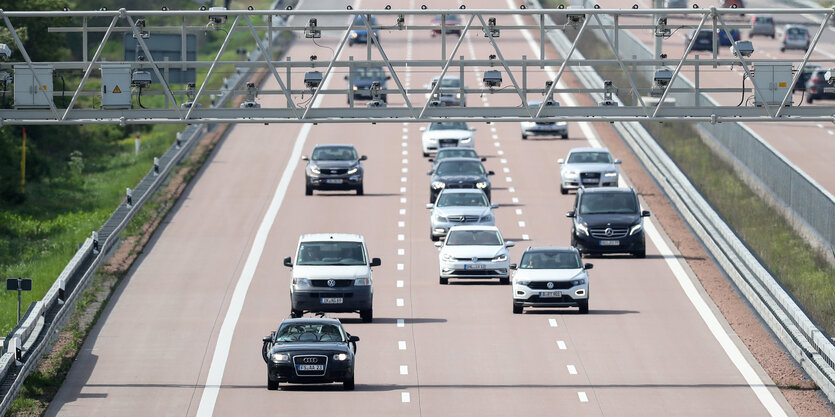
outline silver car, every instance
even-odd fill
[[[498,208],[498,204],[491,204],[482,190],[476,189],[446,189],[441,191],[435,204],[427,204],[426,208],[431,210],[430,217],[430,237],[432,241],[437,241],[446,235],[451,227],[459,225],[480,225],[493,226],[495,222],[493,209]]]
[[[584,314],[588,313],[589,303],[589,277],[587,271],[594,266],[589,263],[583,264],[579,253],[575,247],[540,247],[538,248],[528,248],[523,254],[519,265],[511,264],[510,268],[515,271],[512,278],[513,294],[513,314],[519,314],[523,312],[524,307],[579,307],[580,313]]]
[[[521,136],[524,141],[530,136],[549,136],[554,137],[559,136],[563,139],[568,139],[568,125],[566,121],[544,122],[523,121],[521,124]],[[527,103],[530,108],[537,109],[541,105],[542,101],[532,101]],[[547,105],[552,106],[560,106],[559,101],[553,100]]]
[[[618,183],[619,175],[616,165],[622,162],[618,159],[613,159],[609,151],[604,148],[572,148],[565,159],[558,159],[558,163],[562,165],[560,169],[561,180],[560,189],[561,194],[567,194],[568,190],[583,187],[603,187],[607,186],[616,187]]]
[[[435,97],[429,97],[429,93],[425,94],[428,100],[436,102],[437,105],[444,106],[457,106],[466,107],[466,94],[462,92],[466,88],[461,81],[460,77],[451,75],[445,75],[438,89]],[[427,89],[431,90],[439,80],[441,76],[435,76],[430,83],[425,86]]]
[[[775,23],[772,15],[754,15],[751,20],[751,24],[752,28],[749,34],[749,39],[756,35],[767,36],[775,39]]]
[[[788,49],[794,49],[806,51],[810,47],[811,37],[809,32],[806,27],[799,25],[787,25],[783,28],[783,32],[781,42],[781,52],[784,52]]]
[[[482,279],[499,278],[500,284],[509,284],[509,276],[510,256],[508,248],[514,246],[514,242],[504,240],[498,229],[493,226],[455,226],[450,229],[447,239],[442,242],[435,242],[436,247],[440,247],[439,256],[439,281],[441,285],[447,285],[450,278],[469,279]]]

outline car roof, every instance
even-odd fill
[[[576,147],[578,148],[573,148],[569,150],[568,154],[579,152],[605,152],[610,153],[608,149],[607,148],[585,147]]]
[[[299,240],[300,242],[321,241],[343,241],[360,242],[364,242],[365,240],[363,236],[358,234],[338,233],[313,233],[311,234],[304,234],[300,236]]]
[[[525,250],[525,252],[544,252],[548,251],[573,252],[575,253],[578,252],[576,248],[571,246],[566,247],[560,246],[541,246],[539,247],[530,247]]]
[[[281,324],[329,324],[342,326],[340,320],[333,318],[286,318],[281,321]]]
[[[617,192],[624,193],[634,193],[634,190],[632,188],[620,187],[597,187],[593,188],[581,188],[583,193],[613,193]]]
[[[784,29],[796,28],[808,31],[808,30],[805,26],[798,24],[786,24],[785,26],[784,24]]]
[[[322,147],[349,147],[355,149],[356,149],[354,145],[352,144],[318,144],[314,146],[314,149]]]
[[[499,229],[495,226],[477,225],[468,225],[464,226],[453,226],[450,228],[450,232],[457,230],[465,230],[463,231],[472,230],[481,230],[486,231],[484,230],[497,231],[498,233]]]

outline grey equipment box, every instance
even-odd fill
[[[33,64],[31,69],[27,64],[16,64],[14,67],[14,105],[16,109],[48,109],[53,100],[53,66],[48,64]],[[47,92],[45,96],[42,91]]]
[[[132,107],[131,90],[131,64],[101,64],[101,71],[102,78],[101,93],[102,96],[101,109],[129,109]]]
[[[780,105],[782,101],[788,92],[789,85],[792,80],[792,64],[788,63],[764,63],[758,62],[754,64],[753,81],[760,93],[754,95],[754,104],[759,107],[763,106],[763,98],[768,105]],[[785,105],[791,106],[791,96]]]

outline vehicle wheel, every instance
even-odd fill
[[[645,258],[646,256],[645,248],[639,251],[633,252],[632,255],[637,258]]]
[[[560,192],[563,196],[564,195],[568,194],[568,190],[561,185],[560,186]]]
[[[355,387],[354,378],[353,376],[349,379],[347,379],[343,381],[343,387],[345,391],[353,391]]]
[[[425,152],[422,153],[423,157],[428,157],[429,155],[429,153]]]
[[[502,285],[509,285],[510,281],[509,282],[509,277],[504,277],[499,279],[499,284]]]
[[[291,309],[291,313],[290,314],[291,318],[298,318],[302,317],[303,314],[302,310]]]
[[[440,237],[438,236],[436,236],[430,232],[430,237],[431,241],[435,242],[440,240]]]
[[[356,194],[359,195],[364,195],[364,187],[365,186],[361,185],[356,189]]]
[[[524,134],[521,135],[522,140],[527,140],[528,138],[528,136]]]
[[[811,95],[807,95],[806,100],[806,101],[808,104],[812,104],[813,102],[813,97],[812,99]]]
[[[447,285],[449,280],[448,278],[439,277],[439,283],[442,285]]]
[[[267,384],[267,389],[270,390],[277,390],[279,387],[279,381],[277,380],[273,380],[268,377]]]
[[[785,52],[785,47],[781,47],[780,49],[781,53],[784,52]]]
[[[311,186],[307,185],[305,187],[305,195],[307,196],[311,196],[313,193],[313,189]]]
[[[513,314],[522,314],[523,312],[523,306],[515,303],[513,303]]]
[[[581,301],[579,304],[579,313],[582,314],[588,314],[589,310],[588,300],[584,300],[586,301]]]
[[[568,139],[568,134],[564,134],[560,137],[563,139]]]
[[[772,34],[771,37],[773,40],[775,38],[775,34]]]
[[[373,318],[373,311],[372,309],[368,309],[366,310],[361,310],[360,312],[360,316],[362,320],[364,323],[368,323],[372,322]]]

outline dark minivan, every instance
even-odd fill
[[[594,188],[586,189],[580,188],[577,193],[573,210],[566,213],[567,217],[572,218],[573,222],[571,233],[571,245],[575,247],[582,253],[592,254],[615,253],[629,253],[636,257],[645,258],[645,239],[643,227],[643,218],[650,215],[650,211],[642,211],[635,190],[628,188]]]

